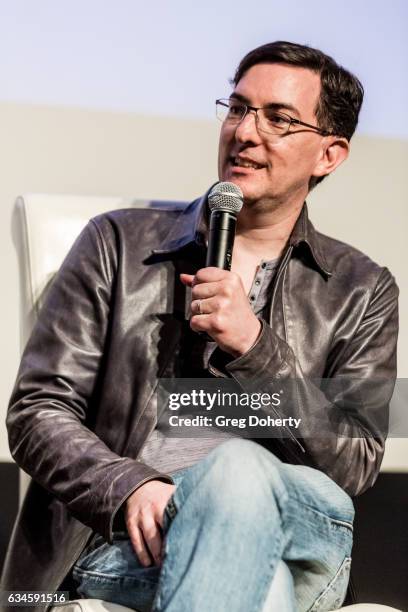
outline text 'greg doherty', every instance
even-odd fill
[[[282,418],[273,418],[269,415],[264,418],[259,417],[256,415],[250,415],[246,418],[231,418],[223,415],[219,415],[214,419],[208,416],[198,415],[192,418],[186,417],[181,417],[177,415],[172,415],[169,419],[169,425],[172,427],[195,427],[199,428],[208,427],[227,427],[243,429],[253,427],[275,427],[277,428],[286,427],[298,429],[302,419],[297,419],[292,417]]]
[[[168,404],[170,410],[177,410],[183,407],[200,407],[208,411],[220,407],[248,407],[254,410],[270,406],[279,406],[281,402],[280,393],[275,393],[271,394],[265,393],[251,393],[223,392],[219,390],[215,392],[208,392],[202,389],[181,393],[172,393],[169,395]]]

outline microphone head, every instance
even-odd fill
[[[208,201],[211,212],[218,210],[224,210],[232,213],[238,215],[243,205],[243,194],[240,188],[236,185],[230,182],[218,182],[212,189],[208,196]]]

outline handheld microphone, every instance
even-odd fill
[[[208,196],[209,205],[211,212],[206,262],[206,266],[212,266],[227,270],[231,270],[232,253],[235,235],[237,216],[243,205],[243,194],[240,188],[236,185],[230,182],[219,182],[213,188]]]

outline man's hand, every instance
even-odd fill
[[[236,358],[247,352],[255,344],[261,329],[261,324],[251,308],[240,277],[236,273],[213,267],[199,269],[195,276],[181,273],[180,278],[184,285],[192,286],[192,300],[191,307],[192,315],[190,323],[191,328],[197,332],[205,332],[215,340],[221,349],[231,354]]]
[[[173,485],[156,480],[152,480],[143,485],[127,498],[125,508],[125,519],[127,528],[132,545],[141,564],[146,567],[151,565],[153,559],[156,565],[161,565],[161,556],[162,542],[161,529],[163,526],[163,517],[165,508],[176,487]]]

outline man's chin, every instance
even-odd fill
[[[226,173],[225,178],[224,177],[219,180],[223,181],[230,182],[236,185],[240,188],[242,192],[244,197],[244,201],[249,203],[255,201],[259,198],[259,194],[251,179],[251,177],[235,174]]]
[[[252,185],[245,181],[233,180],[231,181],[238,186],[241,190],[243,194],[245,204],[252,204],[258,201],[262,196],[256,188]]]

